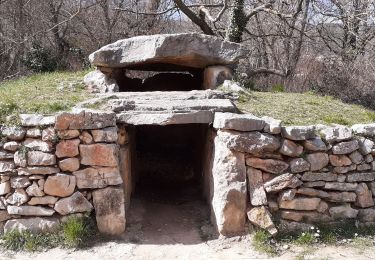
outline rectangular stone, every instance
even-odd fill
[[[79,189],[90,189],[103,188],[112,185],[112,186],[122,184],[122,179],[120,175],[119,169],[115,167],[96,167],[94,168],[87,168],[79,171],[73,172],[73,175],[76,176],[77,185]]]
[[[363,172],[359,173],[352,173],[347,175],[347,181],[349,182],[353,182],[370,181],[374,181],[375,179],[375,172]]]
[[[86,165],[94,166],[117,167],[118,165],[118,157],[119,149],[118,145],[114,144],[93,144],[91,145],[79,145],[79,147],[81,158],[81,164]]]

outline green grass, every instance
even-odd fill
[[[276,249],[271,244],[271,236],[267,231],[261,230],[256,230],[253,237],[252,241],[252,245],[256,251],[264,253],[271,256],[275,256],[277,253]]]
[[[77,103],[91,97],[84,89],[82,82],[83,76],[89,71],[80,71],[78,72],[57,72],[37,74],[27,77],[23,77],[16,80],[12,80],[0,83],[0,124],[5,123],[7,115],[16,118],[19,113],[36,113],[49,114],[64,110],[68,110]],[[73,88],[70,87],[72,84]]]
[[[23,232],[13,231],[7,233],[0,238],[3,240],[3,247],[8,250],[16,251],[20,251],[24,250],[29,251],[40,251],[46,249],[54,248],[59,246],[71,248],[79,248],[87,245],[94,236],[96,232],[95,225],[90,217],[76,217],[74,216],[67,219],[67,221],[62,224],[60,228],[56,233],[40,234],[34,234],[27,231]]]
[[[261,92],[251,91],[247,94],[242,94],[237,104],[240,110],[246,113],[250,113],[259,116],[268,116],[282,120],[284,125],[299,125],[322,124],[335,124],[352,125],[358,123],[368,123],[375,122],[375,111],[367,109],[358,105],[346,104],[339,100],[329,96],[319,96],[312,93],[294,93],[272,92]]]

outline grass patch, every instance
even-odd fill
[[[352,125],[358,123],[370,123],[375,122],[375,111],[363,107],[358,105],[348,104],[329,96],[319,96],[312,93],[295,93],[273,92],[260,92],[252,91],[245,94],[241,95],[239,100],[237,101],[237,105],[241,111],[259,116],[268,116],[282,120],[284,125],[299,125],[322,124],[334,124]]]
[[[40,251],[46,249],[54,248],[60,246],[70,248],[79,248],[87,245],[96,233],[96,228],[93,220],[89,217],[78,217],[74,216],[67,219],[67,221],[62,224],[60,228],[56,233],[40,234],[34,234],[27,231],[23,232],[20,232],[16,230],[9,232],[2,236],[3,243],[3,247],[8,250],[17,251]]]
[[[254,236],[253,235],[252,245],[256,251],[263,253],[265,253],[268,255],[273,256],[277,254],[277,252],[275,248],[271,244],[271,236],[267,231],[261,230],[256,230]]]
[[[85,91],[82,81],[83,77],[88,71],[81,71],[77,72],[63,72],[41,73],[27,77],[23,77],[19,79],[7,81],[0,83],[0,124],[4,124],[8,116],[16,117],[21,113],[34,113],[49,114],[64,110],[68,110],[77,103],[91,97],[91,95]]]

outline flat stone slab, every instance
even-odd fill
[[[96,51],[89,56],[91,64],[99,67],[122,68],[149,70],[159,71],[168,70],[178,70],[178,68],[184,70],[191,68],[202,69],[211,65],[226,65],[235,63],[247,53],[239,44],[224,41],[217,37],[194,33],[185,33],[183,34],[164,34],[145,36],[139,36],[127,39],[120,40],[105,46]]]

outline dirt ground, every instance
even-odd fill
[[[163,195],[154,196],[152,191],[141,196],[133,198],[127,225],[127,232],[119,239],[108,241],[96,241],[92,247],[77,250],[57,248],[42,252],[35,253],[25,252],[1,252],[0,259],[34,259],[41,260],[78,259],[102,260],[119,259],[137,259],[141,260],[156,259],[224,259],[304,259],[375,259],[375,248],[356,249],[351,247],[338,247],[330,246],[318,248],[291,247],[282,252],[280,256],[273,258],[255,251],[251,246],[251,236],[236,237],[228,239],[217,237],[214,233],[209,221],[208,207],[198,197],[194,200],[190,191],[181,191],[179,196],[171,196],[167,190]],[[171,197],[178,197],[178,199],[171,199]]]

